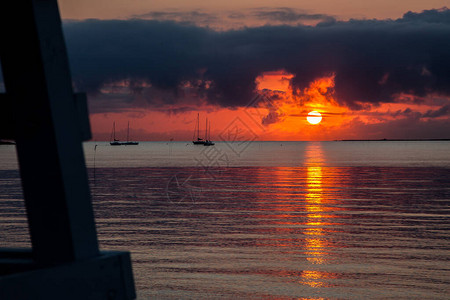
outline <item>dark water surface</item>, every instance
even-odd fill
[[[98,147],[92,152],[94,142],[85,147],[98,232],[101,248],[131,250],[134,273],[139,299],[197,299],[226,298],[269,299],[447,299],[450,292],[450,170],[449,144],[377,144],[375,152],[365,143],[310,143],[272,144],[254,143],[238,155],[232,148],[219,144],[217,148],[233,159],[205,158],[204,149],[182,144],[150,143],[139,148]],[[29,246],[18,172],[5,163],[0,172],[0,239],[5,246]],[[174,162],[190,160],[189,164],[170,166]]]

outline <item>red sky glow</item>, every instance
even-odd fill
[[[248,1],[207,2],[200,1],[83,1],[59,0],[72,68],[75,89],[88,93],[91,126],[94,140],[110,140],[113,122],[116,122],[116,136],[123,141],[126,137],[127,123],[130,122],[131,139],[141,141],[192,140],[197,114],[200,114],[200,127],[203,132],[206,117],[211,123],[211,139],[216,140],[287,140],[394,139],[435,139],[450,138],[450,42],[445,38],[450,32],[450,10],[446,9],[447,1],[385,1],[338,2],[329,0],[315,2],[307,1],[258,2]],[[307,122],[306,117],[310,111],[319,111],[324,119],[315,125]]]

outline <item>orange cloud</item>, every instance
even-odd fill
[[[249,99],[248,105],[232,108],[225,108],[198,100],[197,104],[168,104],[158,110],[140,105],[133,109],[118,108],[116,112],[91,114],[91,122],[95,140],[109,140],[113,121],[116,122],[116,133],[119,139],[125,139],[127,122],[131,123],[131,138],[135,140],[155,140],[164,141],[173,140],[191,141],[198,112],[201,117],[201,132],[203,132],[207,116],[211,123],[211,138],[216,141],[225,140],[239,141],[246,140],[331,140],[342,139],[393,138],[401,137],[397,132],[393,137],[388,133],[396,131],[387,125],[391,122],[405,127],[410,123],[419,128],[423,122],[444,120],[448,120],[449,100],[435,96],[418,100],[407,95],[398,95],[395,103],[366,104],[362,110],[354,111],[340,104],[346,101],[338,102],[334,93],[335,81],[335,74],[315,79],[309,83],[306,88],[293,90],[291,82],[295,76],[283,70],[262,73],[255,80],[257,98]],[[322,121],[316,125],[309,124],[305,118],[310,111],[319,111],[323,117]],[[113,89],[115,93],[120,93],[130,84],[118,82],[105,88]],[[138,97],[136,101],[145,101]],[[138,88],[146,83],[140,83]]]
[[[295,75],[282,71],[264,73],[256,79],[258,92],[263,96],[268,99],[266,107],[269,111],[268,115],[262,118],[262,123],[267,126],[267,133],[272,139],[276,133],[279,139],[288,140],[316,140],[329,139],[334,131],[349,119],[348,113],[348,109],[339,105],[335,99],[333,94],[334,82],[334,74],[314,80],[306,89],[293,91],[290,81]],[[316,125],[309,124],[306,120],[306,116],[311,111],[317,111],[321,113],[323,117],[323,121]]]

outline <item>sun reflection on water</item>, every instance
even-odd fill
[[[325,235],[326,215],[324,215],[323,200],[323,172],[322,167],[324,159],[320,143],[310,143],[306,149],[305,158],[307,167],[306,176],[306,195],[305,199],[306,203],[306,227],[303,232],[305,236],[305,252],[307,261],[315,265],[319,265],[325,263],[325,257],[327,244],[324,239]],[[306,270],[301,273],[301,283],[313,287],[319,287],[323,285],[322,279],[328,277],[327,273],[314,270]]]
[[[328,267],[330,262],[332,249],[337,246],[331,237],[336,230],[334,226],[338,217],[335,213],[335,200],[329,187],[336,185],[339,178],[334,169],[325,167],[325,156],[321,143],[311,142],[304,147],[304,166],[296,168],[277,167],[269,174],[263,172],[258,181],[273,183],[278,193],[265,194],[261,193],[259,205],[260,213],[257,217],[267,229],[262,233],[269,234],[266,238],[257,241],[257,247],[276,247],[280,256],[290,253],[299,255],[290,264],[279,270],[279,274],[286,273],[290,279],[300,285],[304,285],[313,288],[321,288],[332,284],[330,280],[338,278],[336,273],[330,271]]]

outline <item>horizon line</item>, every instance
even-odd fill
[[[220,142],[230,143],[237,142],[344,142],[367,141],[450,141],[450,138],[427,138],[419,139],[421,138],[413,139],[392,139],[385,138],[381,139],[345,139],[323,140],[237,140],[231,141],[223,140],[213,141],[216,142]],[[135,140],[138,142],[181,142],[192,143],[192,140]],[[88,142],[110,142],[107,140],[89,140]]]

